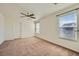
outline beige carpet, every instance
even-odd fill
[[[0,46],[0,55],[5,56],[65,56],[69,55],[70,56],[75,55],[79,55],[79,54],[76,53],[71,51],[58,46],[45,41],[37,38],[35,37],[30,37],[32,38],[21,39],[9,40],[11,41],[6,41],[1,45]]]

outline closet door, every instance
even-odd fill
[[[5,39],[4,32],[4,19],[2,15],[0,13],[0,45],[4,40]]]
[[[12,31],[13,35],[13,39],[17,38],[21,38],[20,35],[20,25],[19,21],[15,21],[13,24],[13,33]]]
[[[25,19],[25,20],[18,21],[20,20],[18,20],[13,23],[13,28],[12,26],[13,30],[12,32],[13,34],[13,38],[25,38],[34,36],[34,25],[33,21]]]

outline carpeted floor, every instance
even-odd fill
[[[79,55],[79,54],[76,53],[69,50],[65,49],[61,47],[50,43],[43,40],[39,39],[35,37],[31,37],[31,38],[22,39],[18,39],[7,41],[6,41],[1,45],[0,46],[0,55],[3,56],[74,56],[72,55],[76,56],[74,55]]]

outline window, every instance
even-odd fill
[[[36,22],[36,26],[35,24],[36,28],[36,31],[34,32],[39,33],[40,33],[40,22]]]
[[[75,39],[76,35],[75,31],[77,27],[77,15],[75,11],[71,11],[73,12],[69,12],[62,15],[58,16],[59,22],[59,34],[60,38],[63,38],[73,40]]]

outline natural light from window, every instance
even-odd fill
[[[40,23],[38,21],[36,24],[36,33],[38,33],[39,35],[40,31]]]
[[[77,27],[77,15],[75,11],[71,11],[73,12],[69,12],[59,16],[58,18],[59,20],[59,34],[60,38],[62,38],[74,40],[76,35],[75,31]]]

